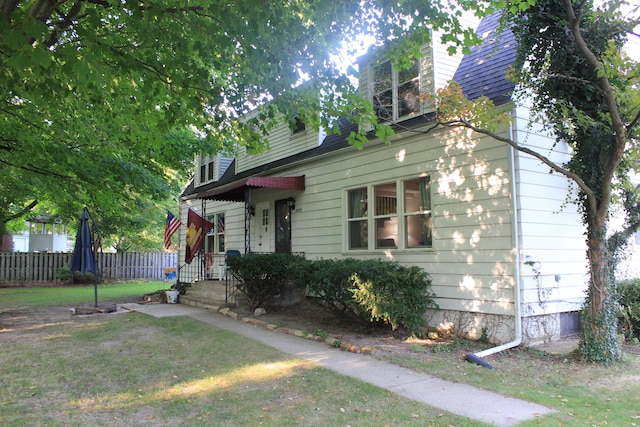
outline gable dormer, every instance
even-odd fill
[[[371,101],[380,122],[392,123],[399,122],[433,111],[433,106],[429,95],[435,91],[434,78],[433,53],[432,45],[426,45],[421,48],[421,57],[413,61],[408,68],[398,68],[387,58],[380,59],[377,55],[371,54],[361,57],[358,62],[360,70],[359,89],[364,96]]]
[[[195,166],[196,170],[194,175],[195,179],[195,187],[201,186],[213,182],[218,181],[232,162],[232,159],[219,154],[217,155],[209,156],[202,154],[196,155]]]

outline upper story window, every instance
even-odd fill
[[[378,65],[373,67],[372,80],[372,101],[374,109],[380,121],[389,121],[393,122],[420,112],[421,107],[420,96],[420,69],[418,61],[414,61],[408,69],[397,70],[392,65],[390,61],[385,61]]]
[[[207,183],[218,180],[228,167],[233,159],[220,155],[206,156],[208,155],[200,154],[196,156],[195,172],[196,186],[207,184]]]
[[[428,248],[432,247],[432,233],[433,233],[430,178],[428,176],[347,190],[347,214],[346,218],[347,234],[347,250],[364,250]],[[373,200],[372,205],[367,202]]]
[[[306,126],[302,119],[296,116],[295,121],[295,122],[291,128],[291,132],[292,136],[305,133],[306,129]]]
[[[208,171],[207,178],[209,180],[213,180],[215,176],[214,162],[212,161],[210,161],[207,166]]]

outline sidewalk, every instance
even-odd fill
[[[257,327],[251,324],[229,318],[214,311],[177,304],[123,304],[122,308],[150,315],[155,317],[188,316],[218,328],[231,331],[262,343],[294,356],[312,361],[321,366],[347,376],[353,377],[391,391],[401,396],[420,402],[460,415],[494,425],[507,427],[553,412],[549,408],[533,403],[501,395],[464,384],[449,382],[429,375],[417,373],[393,364],[377,360],[370,356],[361,354],[355,354],[330,347],[325,344]]]

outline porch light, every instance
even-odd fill
[[[293,198],[289,198],[285,199],[286,206],[290,208],[290,210],[295,210],[295,199]]]

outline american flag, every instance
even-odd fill
[[[165,225],[164,242],[164,248],[169,249],[171,242],[171,238],[174,233],[179,229],[181,225],[181,221],[177,218],[169,211],[167,211],[167,217]]]

